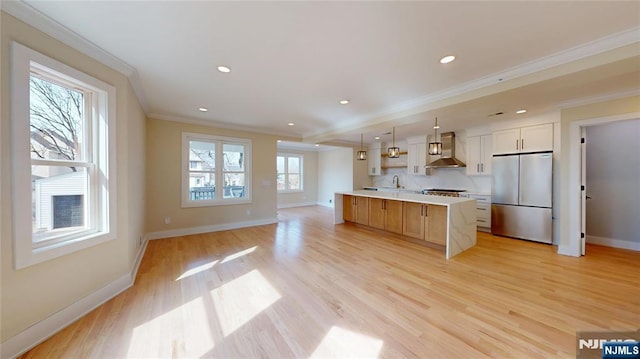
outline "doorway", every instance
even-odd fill
[[[583,152],[584,146],[581,142],[582,135],[592,126],[603,125],[628,120],[636,120],[640,119],[640,113],[630,113],[630,114],[574,121],[570,125],[570,133],[569,135],[571,144],[569,154],[570,165],[569,178],[570,186],[569,201],[570,199],[569,217],[570,243],[571,251],[577,255],[585,255],[587,212],[586,197],[589,192],[585,182],[587,168],[584,159]],[[628,156],[633,156],[638,157],[640,154],[624,154],[620,153],[621,157]],[[617,141],[613,140],[610,145],[615,147]]]

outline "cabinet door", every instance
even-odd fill
[[[540,125],[521,128],[521,141],[520,148],[521,152],[533,152],[553,150],[553,124],[543,124],[545,125]]]
[[[349,195],[343,195],[343,217],[344,221],[356,222],[355,221],[355,211],[354,198],[356,197]]]
[[[493,132],[493,154],[517,153],[520,149],[520,128],[511,129]]]
[[[360,224],[367,225],[369,224],[369,198],[365,197],[356,196],[355,199],[356,206],[355,213],[355,222]]]
[[[368,170],[368,175],[372,176],[376,176],[381,175],[381,152],[380,148],[369,148],[369,152],[367,156]]]
[[[447,226],[447,207],[438,205],[427,205],[425,225],[425,240],[432,243],[446,246]]]
[[[481,136],[476,136],[472,137],[467,137],[467,164],[466,171],[467,175],[476,175],[481,174],[482,152],[481,140]]]
[[[416,174],[417,174],[417,145],[415,144],[409,144],[408,146],[407,163],[407,173],[411,175]]]
[[[424,231],[425,227],[424,220],[424,211],[423,204],[410,202],[405,202],[403,208],[403,229],[402,233],[403,235],[419,239],[424,239]]]
[[[385,229],[385,200],[377,198],[369,198],[369,226],[380,229]]]
[[[481,137],[480,150],[481,155],[480,162],[480,170],[483,175],[491,175],[491,166],[493,151],[492,153],[493,148],[492,141],[492,135],[485,135]]]
[[[385,207],[385,229],[388,231],[399,234],[403,233],[403,201],[386,200]]]

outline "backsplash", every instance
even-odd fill
[[[466,168],[444,169],[432,169],[431,175],[409,175],[406,169],[402,168],[396,169],[385,169],[385,175],[372,177],[373,186],[378,187],[394,187],[392,182],[394,174],[398,176],[400,186],[412,190],[420,190],[429,188],[463,189],[473,193],[491,193],[491,176],[466,176]]]

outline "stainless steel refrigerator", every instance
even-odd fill
[[[552,152],[540,152],[542,153],[498,155],[494,155],[492,162],[492,209],[491,226],[493,234],[547,243],[552,243]]]

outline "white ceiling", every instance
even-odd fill
[[[499,2],[268,2],[160,1],[29,1],[2,7],[25,21],[35,22],[27,10],[36,10],[135,69],[134,85],[149,117],[196,121],[303,139],[310,142],[359,142],[359,133],[365,132],[367,141],[397,125],[397,139],[431,129],[436,114],[444,130],[458,130],[499,120],[486,115],[501,111],[508,115],[520,108],[527,108],[529,117],[572,102],[640,92],[640,1]],[[440,57],[453,53],[458,59],[446,66],[439,63]],[[215,70],[218,65],[230,66],[232,73],[225,74]],[[340,99],[350,99],[350,105],[339,105]],[[197,109],[204,106],[210,110],[204,114]]]

